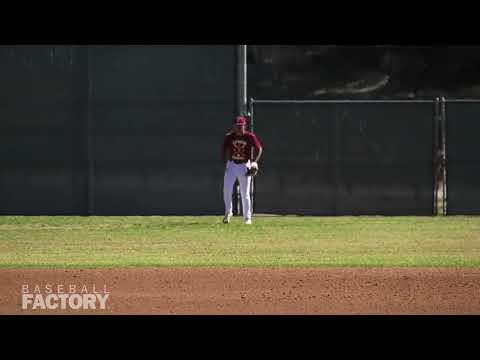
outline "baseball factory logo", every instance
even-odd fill
[[[69,284],[68,285],[60,284],[55,285],[47,284],[44,286],[37,285],[31,286],[25,283],[22,287],[22,310],[51,310],[58,309],[65,310],[70,309],[75,310],[102,309],[106,309],[106,303],[110,295],[106,285],[97,289],[95,285],[89,286],[85,285]]]

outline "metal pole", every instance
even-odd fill
[[[237,114],[246,113],[247,107],[247,45],[237,45],[237,86],[238,84],[237,93]]]
[[[91,215],[95,214],[94,191],[95,176],[94,169],[94,128],[92,107],[93,95],[92,58],[92,48],[87,46],[87,69],[88,85],[87,108],[87,127],[88,131],[87,148],[88,176],[87,186],[88,188],[88,214]]]
[[[250,128],[253,133],[254,131],[254,103],[255,101],[252,97],[249,102],[249,106],[250,120]]]
[[[433,213],[436,217],[438,214],[438,180],[438,176],[439,167],[441,163],[441,158],[439,158],[440,143],[440,139],[441,131],[440,133],[441,117],[441,113],[440,98],[436,97],[434,105],[433,128]]]
[[[479,103],[480,101],[480,99],[448,99],[448,100],[443,97],[442,100],[443,101],[447,103]]]
[[[255,103],[281,104],[340,104],[344,103],[348,104],[353,103],[365,104],[388,103],[434,103],[434,100],[275,100],[267,99],[257,100],[251,99]]]
[[[447,189],[447,131],[446,120],[447,122],[446,115],[446,101],[445,97],[442,97],[441,102],[441,113],[442,127],[441,125],[442,131],[442,166],[443,188],[443,215],[447,216],[447,198],[448,194]]]
[[[237,93],[236,110],[236,114],[245,114],[247,110],[247,45],[237,45],[236,49],[237,57]],[[234,202],[233,206],[236,211],[236,215],[240,215],[242,213],[241,204],[241,199],[240,188],[237,180],[234,185]]]
[[[255,178],[251,176],[251,180],[250,197],[251,199],[252,215],[255,211]],[[248,105],[248,111],[250,115],[250,131],[254,133],[254,115],[253,102],[253,98],[251,98]],[[253,153],[253,148],[252,151]]]
[[[333,140],[333,162],[334,196],[334,215],[338,216],[341,208],[340,199],[340,163],[341,143],[340,145],[341,137],[342,115],[343,108],[339,106],[335,106],[334,109],[333,128],[333,132],[332,136]]]

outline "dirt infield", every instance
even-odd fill
[[[356,268],[279,269],[235,268],[134,268],[128,269],[80,270],[0,269],[0,314],[229,314],[480,314],[480,269]],[[36,284],[43,297],[47,294],[47,284],[51,285],[52,293],[70,292],[69,287],[75,285],[74,293],[109,292],[105,310],[84,310],[31,310],[22,310],[22,286],[28,285],[30,293],[34,293]],[[59,291],[58,285],[64,286]]]

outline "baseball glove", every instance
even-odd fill
[[[251,165],[246,174],[246,176],[255,176],[257,175],[259,170],[258,165],[256,162],[252,162]]]

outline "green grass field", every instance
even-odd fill
[[[244,225],[239,217],[235,217],[229,225],[221,224],[222,217],[140,217],[56,217],[0,216],[0,267],[7,268],[79,268],[145,266],[295,266],[303,267],[332,266],[450,266],[473,267],[480,266],[480,217],[255,217],[253,226]]]

